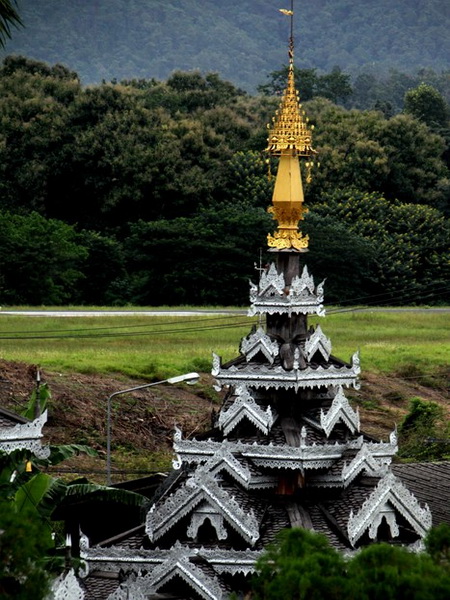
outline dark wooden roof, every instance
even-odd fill
[[[392,470],[396,476],[398,476],[406,486],[416,497],[420,502],[428,504],[432,514],[434,526],[444,523],[450,524],[450,461],[435,463],[426,462],[420,463],[396,464],[392,466]]]
[[[19,424],[25,424],[30,422],[28,419],[19,415],[18,414],[8,410],[6,408],[0,407],[0,427],[13,427]]]

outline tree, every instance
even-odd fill
[[[361,600],[397,600],[402,597],[412,600],[444,600],[450,596],[450,576],[445,567],[433,561],[429,555],[410,552],[406,548],[382,544],[374,544],[363,548],[346,560],[343,555],[331,547],[325,536],[298,528],[281,531],[275,543],[269,546],[257,563],[256,574],[253,585],[255,600],[280,600],[288,598],[295,600],[342,600],[350,598]]]
[[[344,558],[338,551],[331,548],[325,536],[297,528],[282,531],[278,536],[276,542],[268,547],[262,557],[258,560],[256,569],[257,575],[254,581],[255,600],[339,600],[351,597],[349,582],[346,576],[346,566]]]
[[[380,111],[367,111],[347,110],[321,98],[310,101],[305,109],[314,127],[314,146],[319,150],[320,168],[316,170],[308,197],[314,202],[327,192],[351,187],[366,192],[380,191],[386,198],[410,203],[427,204],[445,211],[450,200],[450,173],[443,159],[445,141],[441,136],[431,132],[427,126],[410,115],[403,114],[387,119]]]
[[[48,220],[36,213],[21,215],[0,211],[0,261],[3,265],[0,277],[0,292],[3,302],[10,304],[52,305],[64,303],[75,297],[77,289],[77,283],[83,275],[80,270],[81,262],[87,253],[83,247],[77,244],[77,234],[72,227],[60,221]]]
[[[375,241],[367,239],[360,235],[357,229],[331,215],[327,215],[325,211],[317,212],[313,208],[306,216],[305,220],[301,225],[301,231],[310,235],[309,251],[305,259],[309,269],[314,275],[317,280],[326,279],[326,298],[328,303],[344,304],[348,302],[354,304],[356,298],[360,302],[364,302],[362,296],[376,293],[377,265],[377,257],[378,253]]]
[[[316,69],[301,69],[294,66],[294,74],[296,87],[299,91],[302,101],[306,101],[318,96],[326,98],[336,103],[345,103],[348,98],[352,95],[353,91],[350,82],[350,75],[343,73],[339,67],[335,66],[330,73],[322,75],[318,75]],[[267,95],[281,95],[285,88],[288,75],[288,67],[286,65],[281,69],[268,74],[269,82],[258,86],[258,92]]]
[[[294,66],[294,74],[296,86],[300,93],[302,101],[307,101],[314,97],[318,78],[316,69],[301,69]],[[288,75],[288,66],[284,66],[282,69],[271,72],[266,77],[270,80],[265,84],[259,85],[257,89],[259,93],[270,96],[273,95],[280,96],[283,92],[285,88]]]
[[[167,304],[171,305],[194,304],[236,305],[245,304],[248,298],[248,279],[254,276],[253,266],[259,250],[266,247],[266,232],[270,231],[271,219],[264,210],[236,204],[201,209],[195,216],[149,222],[140,221],[130,225],[130,233],[124,242],[124,246],[132,293],[132,301],[139,304],[154,305]]]
[[[450,525],[446,523],[442,523],[430,530],[425,539],[426,552],[431,556],[434,562],[442,566],[450,573]]]
[[[427,206],[389,201],[380,194],[374,193],[369,194],[349,189],[323,195],[322,203],[313,205],[311,212],[318,215],[332,217],[346,225],[353,233],[370,242],[375,253],[371,276],[373,281],[371,289],[376,286],[378,301],[383,302],[406,303],[445,302],[448,297],[447,290],[449,255],[449,223],[437,209]]]
[[[340,67],[335,66],[330,73],[318,77],[315,93],[316,96],[321,96],[329,99],[336,104],[344,104],[352,96],[353,90],[350,82],[351,78],[350,75],[343,72]]]
[[[444,600],[450,596],[450,577],[442,567],[434,562],[429,555],[413,553],[402,547],[393,546],[386,544],[374,544],[364,548],[349,561],[348,568],[348,578],[354,582],[358,590],[358,598],[370,600],[397,600],[401,598],[407,598],[411,600]]]
[[[432,129],[437,130],[440,128],[447,127],[450,115],[449,106],[440,92],[430,85],[422,82],[417,88],[409,90],[405,95],[404,102],[404,112],[410,114],[417,119],[424,122]]]
[[[4,47],[5,39],[11,37],[11,26],[18,26],[23,25],[19,15],[17,11],[14,7],[16,4],[15,0],[0,0],[0,47]]]
[[[2,501],[0,505],[0,597],[4,600],[42,600],[46,597],[49,590],[49,574],[46,570],[44,558],[47,550],[45,525],[26,512],[18,513],[12,504]]]

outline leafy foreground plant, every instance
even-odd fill
[[[325,536],[295,528],[282,532],[257,563],[257,573],[253,586],[255,600],[340,600],[356,599],[361,600],[396,600],[403,598],[410,600],[447,600],[450,596],[450,575],[448,571],[448,562],[444,565],[427,554],[414,554],[401,547],[391,546],[387,544],[377,544],[367,547],[348,559],[330,546]],[[442,549],[450,541],[450,531],[444,531],[433,546],[436,554],[442,559]]]
[[[0,598],[4,599],[27,600],[40,600],[45,597],[49,590],[49,575],[45,568],[44,559],[47,549],[46,529],[44,524],[25,511],[17,512],[13,503],[2,501],[0,505]]]
[[[51,446],[48,458],[36,458],[29,450],[23,449],[8,453],[0,451],[0,599],[39,600],[46,597],[51,575],[55,575],[66,566],[64,552],[64,538],[61,524],[52,520],[55,510],[64,503],[84,501],[94,498],[98,502],[112,502],[141,507],[147,499],[133,492],[96,485],[84,479],[67,482],[43,472],[47,468],[58,464],[81,453],[96,456],[96,452],[87,446],[73,444],[69,445]],[[46,385],[40,385],[39,381],[24,412],[28,418],[33,418],[36,412],[45,409],[50,393]]]
[[[0,453],[0,599],[15,598],[30,600],[45,598],[49,573],[55,575],[65,568],[64,539],[61,523],[52,521],[52,517],[58,507],[65,503],[87,501],[91,498],[96,501],[121,503],[125,506],[143,506],[147,499],[142,496],[125,490],[106,487],[91,483],[85,479],[76,480],[68,483],[39,470],[57,464],[82,452],[95,455],[94,451],[87,447],[74,444],[70,445],[51,447],[50,457],[46,459],[33,459],[32,471],[29,470],[32,458],[28,450],[19,450],[10,454]]]

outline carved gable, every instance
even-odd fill
[[[359,411],[354,411],[344,393],[341,385],[338,389],[330,408],[326,413],[322,408],[320,418],[320,423],[327,437],[330,435],[337,423],[341,422],[344,423],[352,434],[359,432],[360,426]]]
[[[293,278],[290,286],[286,287],[284,275],[278,272],[273,262],[267,271],[262,272],[258,287],[251,283],[250,292],[250,302],[249,317],[258,314],[285,314],[289,315],[314,313],[320,316],[325,316],[325,310],[323,306],[323,292],[324,282],[315,287],[313,279],[309,274],[305,264],[301,275]]]
[[[218,422],[219,427],[226,437],[243,419],[246,419],[265,434],[268,434],[276,418],[273,414],[270,405],[265,410],[256,403],[254,399],[247,390],[245,386],[241,386],[236,390],[237,396],[231,405],[225,410],[221,411]]]
[[[234,496],[230,495],[229,491],[222,487],[212,475],[200,467],[196,471],[193,476],[186,481],[185,485],[177,490],[171,495],[152,507],[147,515],[146,526],[146,533],[151,541],[157,541],[184,517],[194,512],[199,506],[207,504],[211,506],[211,511],[221,515],[226,523],[235,530],[247,541],[253,546],[259,537],[259,524],[252,509],[248,511],[243,510]]]
[[[255,332],[253,332],[248,336],[242,339],[240,348],[241,352],[245,357],[248,362],[260,353],[271,364],[273,364],[275,358],[278,354],[279,349],[277,342],[272,340],[264,331],[260,326]]]
[[[221,600],[228,597],[229,591],[219,580],[213,569],[209,568],[198,559],[198,551],[180,544],[176,543],[167,555],[167,557],[155,567],[150,574],[138,578],[132,577],[121,586],[121,591],[109,596],[108,600],[119,600],[131,598],[138,600],[144,599],[160,593],[164,589],[170,588],[171,583],[177,588],[177,579],[180,579],[200,597],[205,600]]]
[[[416,499],[400,480],[395,477],[392,473],[388,473],[378,484],[375,489],[366,500],[359,511],[355,514],[351,513],[347,527],[349,539],[353,546],[367,530],[371,539],[375,540],[378,528],[384,516],[389,526],[392,537],[397,537],[399,532],[398,526],[395,514],[397,512],[404,517],[419,537],[423,537],[431,526],[431,513],[427,505],[422,508]]]
[[[318,352],[324,361],[328,361],[330,356],[332,347],[330,339],[325,336],[319,324],[313,333],[310,337],[305,343],[305,354],[308,361],[311,362],[315,354]]]

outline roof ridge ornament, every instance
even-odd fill
[[[278,273],[275,263],[271,263],[269,267],[261,273],[259,284],[255,285],[250,281],[250,300],[251,304],[247,316],[253,316],[257,314],[316,314],[320,316],[325,316],[325,309],[323,305],[324,295],[324,280],[315,287],[313,276],[309,274],[306,264],[304,265],[301,276],[295,275],[289,287],[287,287],[283,273]]]

